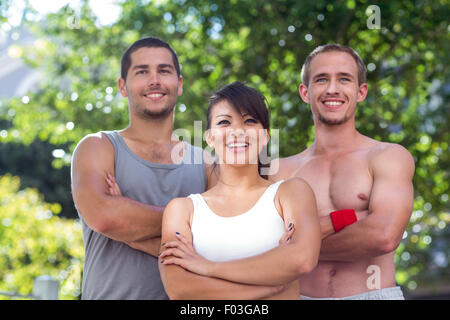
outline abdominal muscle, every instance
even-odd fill
[[[301,290],[301,294],[309,297],[318,298],[336,297],[336,298],[354,295],[374,290],[391,287],[395,287],[395,269],[393,261],[394,252],[388,254],[368,259],[351,262],[327,262],[321,261],[313,271],[306,275],[301,276],[299,279]],[[377,287],[377,282],[373,280],[379,275],[379,287]]]

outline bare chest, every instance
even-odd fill
[[[365,153],[357,153],[355,152],[331,159],[316,157],[306,162],[297,172],[296,176],[303,178],[309,183],[314,191],[316,198],[318,207],[319,215],[325,215],[334,210],[345,209],[367,210],[373,183],[373,180],[368,167],[368,159]]]

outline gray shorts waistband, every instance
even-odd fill
[[[377,290],[371,291],[366,292],[350,296],[343,297],[337,298],[315,298],[301,295],[301,300],[405,300],[401,288],[398,286],[395,287],[385,288]]]

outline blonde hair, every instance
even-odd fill
[[[334,44],[328,44],[320,46],[314,49],[306,58],[301,70],[301,78],[304,85],[308,86],[310,78],[309,66],[313,58],[318,55],[325,52],[329,52],[336,51],[348,53],[352,56],[356,63],[358,71],[358,84],[360,85],[366,82],[366,68],[363,61],[359,55],[355,50],[350,47],[338,44],[332,43]]]

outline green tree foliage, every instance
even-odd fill
[[[0,291],[16,292],[23,295],[27,295],[32,293],[33,278],[47,274],[59,280],[60,285],[59,298],[64,299],[76,299],[80,295],[81,275],[84,256],[81,228],[79,221],[62,219],[57,216],[61,209],[60,204],[53,204],[42,202],[42,196],[34,189],[19,190],[20,184],[20,178],[9,175],[0,176]]]
[[[32,143],[26,146],[20,143],[0,143],[0,176],[9,173],[16,176],[20,176],[22,188],[34,188],[38,189],[40,193],[44,195],[44,201],[52,203],[59,203],[62,208],[60,215],[69,218],[78,218],[73,202],[70,190],[70,169],[67,165],[57,169],[52,166],[53,160],[59,160],[51,155],[58,152],[62,155],[66,146],[56,146],[40,140],[36,138]]]
[[[33,46],[24,48],[24,58],[32,65],[42,67],[47,72],[38,92],[29,94],[29,99],[13,99],[0,105],[0,115],[13,126],[0,131],[0,142],[19,141],[27,145],[37,138],[56,145],[69,144],[69,153],[86,133],[126,127],[128,120],[126,100],[119,95],[116,84],[120,73],[120,57],[128,45],[143,36],[153,35],[167,40],[179,54],[184,80],[184,91],[176,106],[175,127],[192,130],[194,120],[204,120],[208,96],[221,86],[235,80],[241,80],[258,89],[266,96],[270,104],[272,127],[279,130],[279,156],[287,156],[301,151],[315,139],[309,107],[299,99],[300,68],[307,54],[321,43],[337,42],[352,46],[360,53],[368,69],[369,94],[365,102],[359,105],[357,113],[357,128],[363,133],[376,139],[402,144],[413,154],[416,164],[414,213],[396,257],[399,283],[411,289],[427,284],[448,281],[449,232],[447,227],[449,222],[449,132],[446,125],[449,121],[448,100],[450,85],[446,63],[449,59],[449,7],[446,1],[387,1],[379,4],[381,29],[369,29],[367,25],[369,1],[363,0],[329,1],[280,0],[276,1],[234,0],[203,0],[145,1],[122,1],[122,13],[118,21],[109,26],[99,26],[86,1],[78,12],[65,7],[55,14],[51,14],[40,24],[28,24],[41,39]],[[55,159],[56,166],[68,165],[69,159]]]

